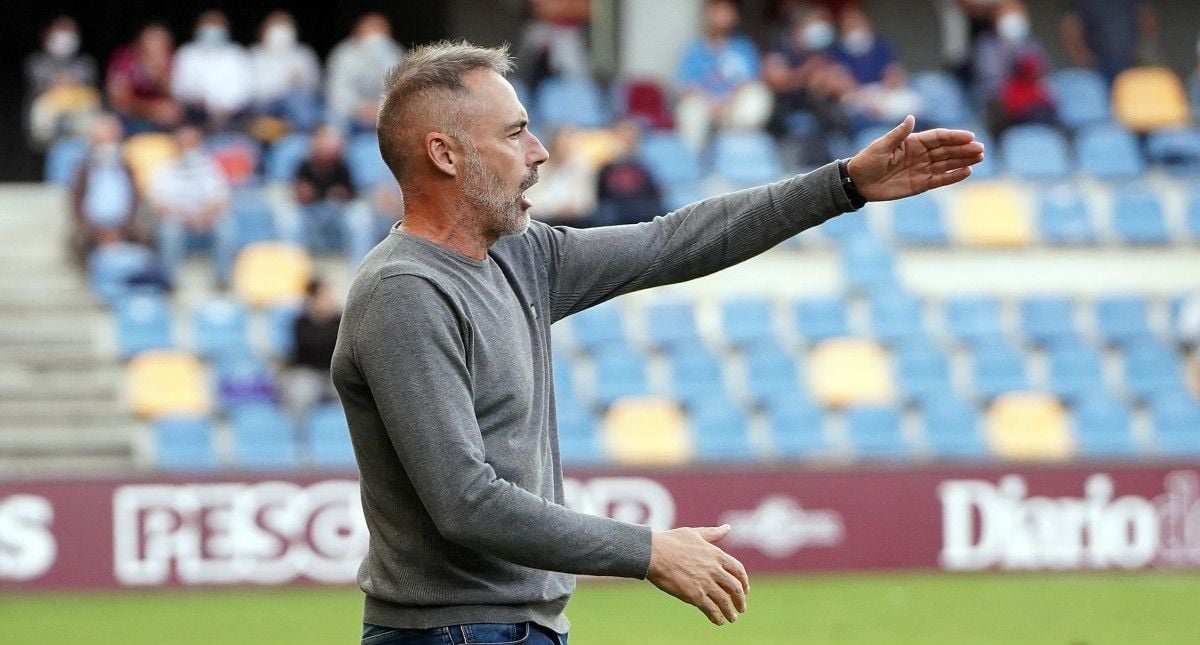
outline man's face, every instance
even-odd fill
[[[476,70],[464,75],[464,81],[474,96],[473,104],[462,107],[468,141],[462,142],[466,159],[462,180],[462,191],[481,217],[481,230],[492,237],[523,233],[529,222],[528,210],[532,205],[523,195],[538,179],[538,166],[548,158],[548,153],[536,137],[527,128],[528,116],[511,85],[501,76],[489,70]]]

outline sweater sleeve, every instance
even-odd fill
[[[541,226],[535,235],[547,265],[553,320],[557,320],[622,294],[649,287],[681,282],[712,273],[752,257],[800,232],[853,209],[841,183],[837,163],[830,163],[808,174],[694,203],[674,212],[641,224],[583,229]]]
[[[396,453],[419,498],[441,535],[454,543],[525,566],[568,573],[643,578],[650,564],[650,528],[579,513],[529,492],[498,476],[488,460],[475,413],[469,354],[471,327],[447,296],[425,277],[403,274],[382,279],[355,334],[355,357],[381,416]]]

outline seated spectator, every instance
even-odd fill
[[[1017,71],[1017,62],[1032,58],[1037,60],[1043,70],[1048,68],[1047,58],[1042,48],[1031,36],[1028,12],[1023,2],[1016,0],[1006,0],[997,7],[994,15],[995,33],[982,35],[976,45],[973,97],[980,108],[992,105],[999,99],[1002,87]]]
[[[739,22],[738,7],[729,0],[707,0],[704,11],[704,33],[685,48],[677,79],[682,93],[676,112],[677,127],[681,137],[696,150],[703,149],[714,123],[721,128],[748,129],[761,128],[770,116],[771,96],[761,82],[758,50],[748,38],[735,32]]]
[[[267,15],[260,30],[260,41],[251,48],[250,55],[254,73],[255,107],[260,114],[281,119],[293,130],[310,131],[319,123],[321,112],[318,97],[320,74],[319,60],[312,48],[298,41],[295,20],[287,11],[277,10]]]
[[[77,24],[71,17],[61,16],[52,21],[43,33],[42,50],[33,53],[26,59],[25,70],[28,87],[28,124],[30,138],[36,147],[45,147],[61,136],[84,136],[87,132],[87,122],[100,108],[100,99],[96,88],[98,81],[97,65],[92,57],[79,51],[80,38]]]
[[[1110,83],[1123,70],[1140,65],[1161,64],[1163,57],[1158,42],[1157,16],[1150,3],[1133,0],[1074,0],[1060,21],[1059,28],[1062,44],[1074,66],[1097,69]]]
[[[173,279],[188,248],[199,240],[211,240],[214,270],[218,284],[222,286],[228,283],[236,251],[236,232],[230,215],[230,186],[218,163],[205,151],[202,133],[197,127],[184,125],[176,131],[175,138],[180,155],[153,174],[149,199],[158,218],[157,234],[158,250],[165,272]]]
[[[870,19],[861,9],[855,7],[844,9],[839,20],[840,38],[833,47],[833,59],[848,70],[857,84],[864,85],[883,82],[888,70],[899,65],[895,52],[891,45],[877,35]]]
[[[936,0],[941,27],[942,41],[942,59],[947,70],[955,74],[964,85],[969,86],[973,84],[973,67],[971,57],[980,36],[993,32],[993,14],[997,5],[1002,0]]]
[[[373,131],[376,127],[379,98],[386,73],[403,58],[403,49],[392,39],[390,22],[380,13],[370,13],[361,17],[355,26],[350,37],[338,44],[331,52],[327,63],[326,100],[329,117],[336,124],[351,132]]]
[[[1045,79],[1045,70],[1042,66],[1043,62],[1034,55],[1027,55],[1017,61],[1013,75],[1007,79],[1001,89],[999,98],[990,115],[992,131],[999,133],[1013,125],[1025,123],[1041,123],[1051,125],[1056,125],[1055,100]]]
[[[172,90],[174,96],[184,108],[187,121],[211,133],[241,128],[248,116],[254,96],[254,72],[249,56],[243,47],[230,39],[228,18],[220,10],[207,10],[197,18],[193,41],[181,47],[175,59],[172,75]]]
[[[281,381],[284,404],[296,417],[301,417],[311,408],[319,403],[336,400],[336,393],[331,382],[330,367],[341,317],[340,307],[332,289],[318,278],[307,285],[307,296],[304,308],[294,321],[292,330],[294,350],[288,361],[287,369]]]
[[[516,53],[517,67],[529,89],[534,92],[543,79],[555,76],[588,76],[590,72],[590,62],[584,31],[590,17],[590,0],[528,0],[532,17],[525,27]]]
[[[363,235],[375,235],[369,205],[356,199],[357,193],[344,153],[344,138],[337,126],[325,125],[315,130],[311,138],[309,155],[299,166],[293,182],[294,204],[276,209],[277,228],[284,239],[306,246],[312,252],[334,252],[349,247],[353,254],[366,253],[356,241]]]
[[[94,117],[90,127],[90,146],[72,184],[71,197],[73,224],[69,242],[76,259],[82,264],[92,249],[99,245],[131,240],[134,236],[135,214],[138,207],[138,196],[134,185],[132,173],[122,154],[121,143],[123,133],[120,122],[114,115],[102,114]]]
[[[553,225],[588,226],[596,205],[596,169],[592,162],[580,151],[573,129],[565,127],[558,130],[551,141],[549,160],[539,168],[539,181],[526,192],[527,199],[533,204],[532,215],[538,219]]]
[[[173,37],[167,27],[153,22],[141,29],[135,42],[116,51],[108,62],[106,89],[108,104],[119,115],[128,134],[136,134],[148,131],[173,129],[182,121],[183,111],[171,93],[171,77],[174,49]]]
[[[904,119],[908,114],[921,115],[924,105],[921,95],[908,85],[907,74],[901,65],[892,65],[887,68],[881,81],[861,86],[848,97],[850,116],[856,131],[871,125],[880,125],[891,124]]]
[[[347,244],[347,256],[352,265],[356,266],[374,247],[388,235],[396,223],[403,220],[404,212],[403,195],[397,182],[390,175],[370,189],[366,205],[352,205],[346,215],[350,219]]]
[[[638,149],[641,133],[638,123],[630,118],[617,124],[614,130],[621,143],[622,151],[618,157],[605,165],[599,171],[596,190],[597,206],[592,224],[599,226],[618,224],[629,224],[647,221],[665,213],[661,193],[651,174],[638,158]]]

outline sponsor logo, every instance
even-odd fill
[[[57,544],[50,528],[54,518],[53,507],[47,499],[38,495],[18,494],[0,498],[0,580],[30,581],[38,578],[47,572],[55,562],[57,555]]]
[[[938,489],[943,515],[943,546],[939,557],[942,567],[953,570],[1006,569],[1133,569],[1152,565],[1175,568],[1200,565],[1200,480],[1194,471],[1177,471],[1166,475],[1163,494],[1150,498],[1133,495],[1114,497],[1113,479],[1103,472],[1086,478],[1082,497],[1030,497],[1023,477],[1008,474],[996,483],[973,480],[944,481]]]
[[[625,522],[647,525],[656,530],[666,530],[674,527],[676,511],[675,502],[669,491],[660,483],[652,479],[640,477],[601,477],[588,480],[564,479],[565,506],[578,512],[606,517]]]
[[[832,510],[807,510],[791,497],[777,495],[765,498],[755,509],[725,512],[721,516],[719,522],[729,524],[731,528],[726,541],[731,546],[752,547],[773,558],[785,558],[805,547],[831,547],[839,545],[843,540],[845,531],[842,517]]]

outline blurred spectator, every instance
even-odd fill
[[[374,131],[376,124],[379,98],[386,73],[403,58],[403,49],[392,39],[390,22],[380,13],[367,13],[359,19],[350,36],[335,47],[328,57],[326,99],[329,116],[337,124],[350,131]]]
[[[555,76],[588,76],[590,72],[590,61],[584,34],[584,30],[590,18],[590,0],[528,0],[532,18],[524,29],[516,56],[523,79],[531,91],[535,91],[544,78]]]
[[[598,175],[596,192],[597,200],[596,214],[593,218],[593,225],[627,224],[648,221],[664,213],[661,193],[651,174],[638,158],[640,131],[638,122],[627,118],[615,125],[615,135],[620,139],[622,151],[618,157],[601,168]]]
[[[335,400],[336,394],[331,381],[330,366],[341,318],[340,306],[331,288],[318,278],[307,285],[307,297],[303,311],[295,319],[292,330],[294,350],[288,361],[288,368],[282,380],[282,393],[285,405],[296,416],[301,416],[318,403]]]
[[[1060,37],[1073,65],[1096,69],[1110,82],[1122,71],[1138,63],[1139,31],[1143,25],[1156,30],[1156,19],[1151,8],[1143,3],[1132,0],[1074,0],[1060,22]],[[1141,17],[1146,11],[1150,11],[1148,19]]]
[[[202,132],[195,126],[185,125],[176,130],[175,137],[180,154],[155,173],[151,184],[150,200],[158,219],[157,237],[159,254],[166,272],[173,278],[189,247],[199,240],[211,240],[214,270],[219,286],[227,284],[236,251],[236,232],[230,215],[230,186],[219,165],[205,150]]]
[[[683,94],[678,103],[676,114],[678,130],[682,138],[695,149],[703,149],[714,123],[721,128],[744,129],[760,129],[771,115],[771,94],[760,82],[760,64],[758,51],[748,38],[735,32],[739,22],[738,7],[729,0],[708,0],[704,8],[704,33],[685,48],[677,79]]]
[[[306,246],[313,252],[331,252],[348,248],[353,255],[365,254],[362,245],[368,244],[367,249],[374,243],[361,242],[362,238],[373,238],[376,229],[370,207],[365,202],[356,200],[357,193],[344,153],[344,136],[339,128],[328,124],[318,128],[312,135],[309,155],[299,166],[293,182],[294,207],[276,208],[277,228],[284,239]]]
[[[309,131],[319,123],[321,112],[318,97],[320,78],[320,64],[312,48],[298,41],[295,20],[287,11],[276,10],[267,15],[260,29],[260,41],[251,48],[250,55],[254,73],[254,88],[256,108],[259,113],[286,121],[292,130]]]
[[[172,76],[173,95],[184,106],[188,122],[212,132],[240,128],[248,114],[254,97],[255,85],[254,71],[246,50],[230,38],[228,17],[220,10],[207,10],[197,18],[193,41],[182,46],[176,55]]]
[[[938,0],[937,4],[940,17],[942,37],[942,56],[946,68],[958,76],[963,85],[971,85],[973,81],[972,55],[980,37],[993,31],[993,13],[1002,0]]]
[[[882,82],[888,70],[899,65],[894,50],[890,44],[877,36],[870,18],[858,7],[844,9],[839,20],[840,38],[833,47],[833,58],[850,72],[856,82],[863,85]]]
[[[350,221],[349,238],[347,242],[347,256],[352,266],[357,266],[370,250],[386,237],[397,222],[402,221],[404,214],[404,200],[399,184],[389,175],[385,180],[381,181],[370,190],[369,204],[364,204],[361,208],[356,205],[351,206],[347,215]]]
[[[92,57],[79,51],[80,39],[77,23],[71,17],[61,16],[54,19],[43,32],[42,49],[29,55],[24,66],[28,88],[28,123],[31,140],[39,147],[45,146],[61,136],[81,136],[87,133],[87,122],[100,107],[100,98],[96,88],[98,81],[97,65]]]
[[[870,125],[893,124],[910,114],[920,115],[925,106],[920,94],[908,85],[906,72],[899,64],[887,67],[882,81],[858,87],[848,98],[852,117],[856,131]]]
[[[549,160],[539,168],[539,181],[526,192],[527,198],[534,204],[533,213],[538,219],[554,225],[587,226],[596,206],[596,168],[580,149],[575,130],[565,127],[558,130],[551,141]]]
[[[1023,2],[1016,0],[1007,0],[998,6],[994,14],[995,34],[986,34],[980,37],[976,46],[973,96],[978,106],[985,107],[994,105],[1000,100],[1002,89],[1008,81],[1019,74],[1018,63],[1025,65],[1025,71],[1036,69],[1043,71],[1048,68],[1047,58],[1042,48],[1031,36],[1028,12]]]
[[[122,154],[121,143],[123,132],[120,122],[114,115],[102,114],[93,118],[90,128],[90,143],[86,156],[77,173],[72,186],[71,197],[73,224],[69,242],[76,258],[81,262],[95,246],[132,239],[138,202],[138,198],[131,171]]]
[[[1055,100],[1045,79],[1045,70],[1042,60],[1035,56],[1027,54],[1017,61],[1014,72],[1004,83],[1001,88],[999,98],[989,115],[992,131],[998,133],[1013,125],[1025,123],[1041,123],[1049,125],[1056,125]]]
[[[174,48],[173,38],[166,26],[152,22],[141,29],[135,42],[116,51],[108,62],[106,91],[109,104],[121,118],[127,132],[133,134],[153,130],[173,128],[181,122],[183,112],[171,93],[171,76]]]

